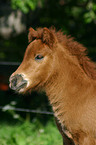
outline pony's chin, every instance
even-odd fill
[[[25,92],[26,92],[24,88],[21,89],[16,91],[16,92],[21,94],[25,94]]]
[[[29,92],[29,94],[34,91],[40,91],[42,87],[41,88],[41,84],[39,80],[38,82],[35,82],[31,84],[28,82],[27,81],[27,85],[23,88],[19,88],[21,89],[15,90],[15,91],[20,94],[28,94]]]
[[[32,84],[27,85],[25,89],[22,88],[19,92],[24,94],[29,93],[36,91],[40,91],[42,87],[41,88],[41,84],[38,80],[38,82],[36,82]]]

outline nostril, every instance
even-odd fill
[[[11,85],[15,87],[16,87],[17,83],[17,78],[15,76],[11,81]]]

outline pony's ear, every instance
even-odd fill
[[[37,32],[31,27],[29,28],[28,41],[28,42],[32,42],[30,41],[35,40],[33,39],[37,37]]]
[[[51,32],[48,28],[45,27],[43,30],[43,37],[42,35],[43,39],[43,42],[48,45],[50,46],[48,47],[52,47],[57,41],[55,34]]]

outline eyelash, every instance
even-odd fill
[[[41,60],[45,57],[41,55],[37,55],[35,58],[35,60]]]

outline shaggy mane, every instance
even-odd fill
[[[85,51],[88,49],[81,44],[76,41],[74,41],[74,39],[72,37],[64,35],[62,31],[60,31],[56,32],[55,28],[49,28],[49,29],[57,38],[59,43],[61,43],[64,47],[65,48],[69,50],[69,53],[70,51],[72,55],[76,56],[81,66],[86,74],[92,79],[96,79],[96,67],[95,63],[91,61],[91,59],[87,56],[87,52]],[[43,32],[43,28],[37,28],[36,31],[31,32],[30,30],[28,37],[30,41],[30,36],[32,41],[34,39],[36,38],[37,39],[42,39]]]

